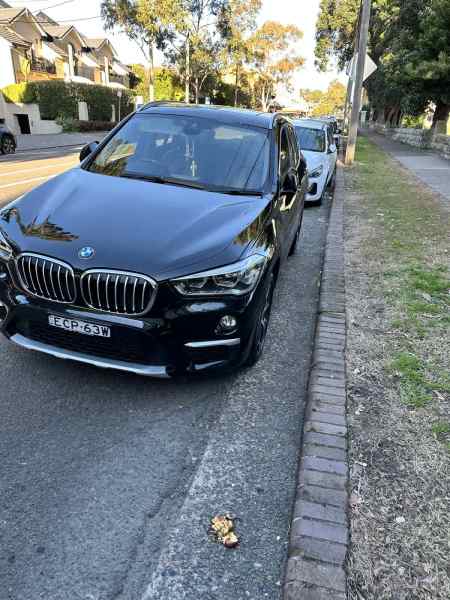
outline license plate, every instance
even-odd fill
[[[101,326],[91,323],[75,319],[71,319],[53,315],[49,315],[48,320],[50,326],[59,328],[68,331],[86,335],[110,338],[111,336],[111,331],[109,327],[105,326]]]

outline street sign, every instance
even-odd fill
[[[363,81],[365,81],[376,71],[378,67],[368,54],[366,53],[364,74]],[[357,55],[355,54],[349,64],[348,64],[346,72],[350,79],[354,81],[356,74],[357,59]]]

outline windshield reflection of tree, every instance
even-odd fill
[[[120,176],[123,172],[130,155],[134,153],[134,149],[131,153],[130,143],[122,138],[119,137],[112,140],[92,164],[90,168],[91,171],[113,176]],[[114,155],[120,148],[122,151],[118,153],[115,159]]]
[[[263,213],[258,216],[249,226],[236,236],[235,241],[238,245],[246,246],[251,242],[256,239],[257,235],[261,229],[266,217],[267,208]]]
[[[79,236],[63,230],[64,229],[49,221],[48,217],[41,223],[36,223],[36,218],[29,224],[23,224],[20,211],[15,208],[13,208],[2,213],[2,219],[8,223],[10,222],[11,218],[15,218],[18,225],[23,235],[27,237],[36,237],[48,240],[69,242],[78,239]]]

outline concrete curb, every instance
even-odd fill
[[[284,580],[283,600],[345,600],[347,591],[345,571],[344,567],[349,539],[348,502],[348,473],[345,358],[346,332],[344,264],[343,221],[343,169],[338,167],[335,194],[330,215],[320,293],[319,310],[312,367],[309,384],[297,488],[289,544],[289,556]]]

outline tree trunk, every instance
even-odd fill
[[[195,103],[198,104],[199,104],[199,81],[198,77],[195,77]]]
[[[392,121],[395,114],[396,110],[395,108],[392,108],[388,109],[386,121],[386,126],[390,128],[392,127]]]
[[[238,97],[239,77],[239,65],[237,62],[236,66],[235,77],[235,81],[234,100],[234,106],[237,107],[238,105]]]
[[[154,80],[154,44],[152,41],[149,45],[149,71],[148,69],[149,77],[149,101],[153,103],[155,99]]]
[[[432,129],[433,133],[440,133],[447,134],[447,122],[449,117],[450,109],[450,105],[441,101],[437,101],[435,112],[433,118]]]
[[[185,103],[189,104],[190,100],[190,44],[189,33],[186,39],[186,62],[185,85]]]

